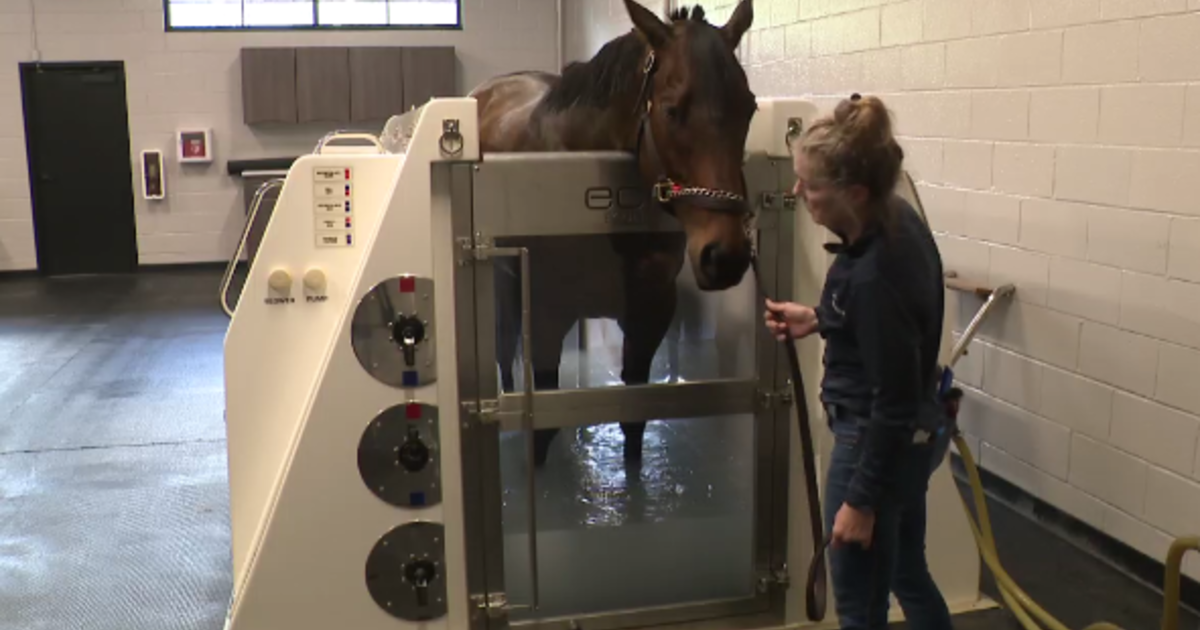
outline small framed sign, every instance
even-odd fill
[[[151,149],[141,151],[142,189],[143,198],[150,200],[160,200],[165,198],[165,176],[163,170],[163,154],[158,150]]]
[[[177,136],[178,151],[177,158],[180,163],[207,163],[213,160],[211,141],[211,129],[183,129],[178,131]]]

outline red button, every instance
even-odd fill
[[[406,411],[406,415],[407,419],[413,420],[417,420],[421,418],[421,405],[414,403],[407,405]]]
[[[400,293],[411,293],[415,292],[415,278],[411,277],[401,277],[400,280]]]

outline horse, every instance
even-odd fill
[[[671,324],[677,307],[676,280],[687,257],[699,290],[712,293],[738,285],[749,267],[752,250],[746,187],[742,171],[746,136],[758,103],[734,51],[753,22],[752,0],[741,0],[724,26],[709,24],[701,7],[675,9],[663,20],[633,0],[623,1],[634,28],[607,43],[589,60],[569,64],[558,74],[527,70],[493,77],[468,93],[477,100],[481,152],[631,151],[652,199],[679,221],[683,232],[628,233],[593,236],[515,237],[497,240],[496,246],[529,248],[531,292],[537,304],[532,313],[532,365],[536,390],[557,389],[564,337],[581,318],[614,318],[623,333],[621,382],[628,385],[649,383],[652,360]],[[497,311],[496,339],[501,385],[506,392],[513,390],[513,367],[520,331],[519,275],[511,258],[495,264]],[[622,422],[624,461],[640,462],[645,422]],[[543,467],[558,428],[535,431],[534,466]]]

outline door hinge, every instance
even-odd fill
[[[793,210],[796,205],[796,195],[786,192],[763,192],[761,200],[761,208],[768,210]]]
[[[790,586],[790,577],[785,564],[781,567],[770,570],[761,575],[758,580],[758,589],[760,593],[765,593],[773,588],[781,590],[787,590]]]
[[[772,391],[761,389],[757,391],[760,403],[763,407],[769,409],[777,407],[789,407],[793,401],[793,396],[789,383],[789,387],[776,391]]]
[[[473,237],[459,236],[455,240],[459,250],[458,265],[465,266],[473,262],[485,261],[492,257],[491,252],[495,250],[494,239],[485,236],[481,233],[476,233]]]
[[[506,414],[500,411],[500,402],[495,399],[486,399],[477,403],[473,401],[462,402],[462,407],[464,412],[473,417],[479,422],[483,424],[499,422],[506,415],[512,415],[512,413]]]
[[[530,606],[520,605],[514,605],[510,604],[505,593],[501,592],[486,595],[476,594],[471,596],[472,602],[477,609],[485,613],[489,618],[496,619],[502,618],[511,611],[527,609]]]

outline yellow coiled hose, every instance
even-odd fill
[[[962,436],[957,434],[952,437],[967,471],[974,500],[976,515],[972,514],[969,503],[963,498],[965,511],[982,558],[993,574],[1006,607],[1026,630],[1069,630],[1064,624],[1052,616],[1021,589],[1004,569],[999,561],[981,480],[970,450]],[[1164,592],[1162,630],[1178,630],[1181,570],[1182,558],[1187,551],[1200,550],[1200,536],[1178,537],[1171,545],[1165,565]],[[1084,630],[1124,630],[1114,624],[1107,622],[1097,622],[1087,626]]]

